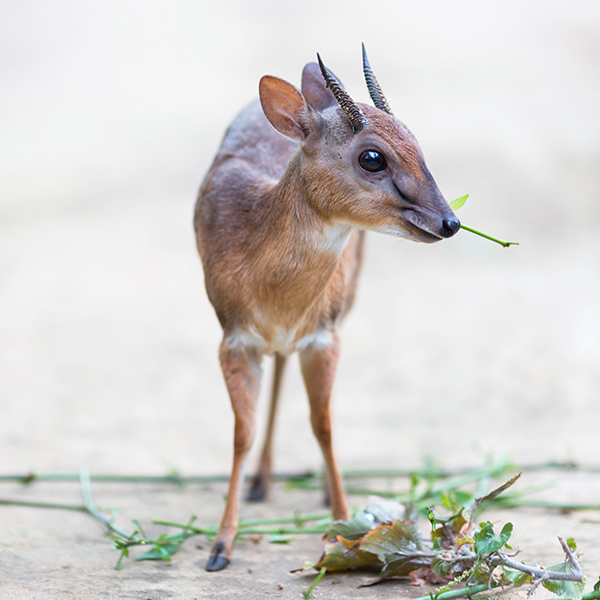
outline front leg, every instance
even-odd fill
[[[325,346],[313,345],[300,353],[301,368],[310,403],[312,428],[321,448],[326,466],[327,482],[333,515],[336,520],[349,520],[349,512],[346,500],[341,476],[334,456],[331,437],[330,400],[339,354],[340,345],[338,335],[334,330],[331,342]]]
[[[235,418],[234,443],[234,456],[226,504],[219,531],[211,551],[211,555],[206,566],[206,571],[218,571],[227,567],[230,562],[232,549],[238,526],[240,501],[244,475],[243,471],[244,463],[253,441],[255,429],[255,407],[259,389],[261,371],[260,364],[261,356],[255,349],[233,346],[225,339],[220,347],[219,358]]]

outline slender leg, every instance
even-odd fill
[[[260,378],[260,355],[255,350],[230,347],[225,340],[221,345],[219,355],[221,366],[229,394],[235,418],[234,443],[234,456],[226,504],[219,531],[206,566],[206,571],[218,571],[227,567],[230,561],[232,549],[238,526],[240,501],[243,482],[243,466],[253,440],[255,427],[255,418],[254,413]]]
[[[308,348],[300,353],[301,368],[310,403],[312,428],[321,448],[326,465],[327,479],[333,515],[335,519],[349,520],[349,512],[343,488],[343,484],[332,449],[330,416],[329,405],[339,354],[339,339],[336,332],[332,341],[328,346],[320,348]]]
[[[270,405],[267,428],[263,447],[258,468],[256,473],[252,480],[251,487],[246,499],[249,501],[260,501],[264,500],[269,490],[272,460],[272,453],[274,430],[276,416],[283,374],[286,362],[286,357],[277,353],[275,356],[275,365]]]

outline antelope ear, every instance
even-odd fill
[[[319,66],[316,62],[311,62],[304,67],[302,75],[302,93],[310,105],[317,111],[322,111],[327,108],[338,104],[332,92],[330,91],[325,82]]]
[[[260,79],[259,90],[260,100],[265,116],[277,131],[290,138],[300,142],[304,141],[309,134],[312,109],[310,108],[301,92],[293,85],[277,77],[266,75]]]

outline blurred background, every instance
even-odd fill
[[[480,463],[484,455],[507,455],[524,462],[554,459],[598,462],[600,403],[600,160],[600,3],[593,1],[550,2],[546,0],[329,2],[221,1],[4,2],[0,2],[0,391],[0,472],[75,471],[81,466],[104,473],[226,473],[230,466],[233,422],[216,355],[221,330],[205,295],[191,222],[196,192],[229,123],[240,109],[256,97],[259,77],[271,73],[299,85],[302,67],[319,53],[357,101],[368,99],[361,71],[360,42],[365,42],[372,65],[395,113],[412,129],[447,200],[471,194],[458,216],[466,224],[521,245],[506,249],[465,232],[431,247],[370,234],[358,301],[343,330],[344,347],[335,392],[335,441],[343,468],[417,467],[428,454],[447,467]],[[307,404],[295,360],[286,380],[277,441],[276,470],[320,469],[321,459],[309,428]],[[267,403],[263,395],[259,408],[261,428]]]

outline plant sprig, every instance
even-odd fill
[[[472,233],[499,244],[504,247],[509,247],[513,245],[519,245],[519,242],[510,242],[504,241],[472,228],[461,223],[461,228]],[[469,193],[450,202],[449,204],[452,210],[457,210],[463,206],[468,198]]]

